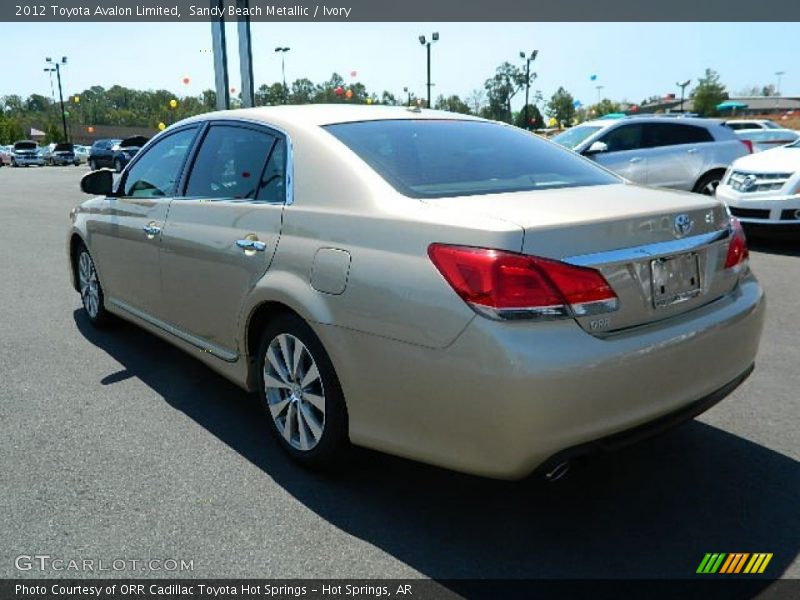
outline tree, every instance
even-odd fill
[[[724,101],[728,98],[728,94],[724,85],[720,83],[720,78],[718,73],[711,69],[706,68],[704,77],[698,78],[698,84],[692,91],[690,95],[693,102],[693,110],[702,116],[713,116],[717,114],[716,106]]]
[[[620,104],[612,101],[609,99],[605,98],[589,108],[589,114],[592,114],[596,118],[612,113],[616,113],[621,112],[621,108]]]
[[[301,78],[294,81],[291,85],[291,90],[289,98],[289,103],[294,104],[306,104],[311,103],[316,90],[316,87],[312,81],[306,78]]]
[[[381,95],[379,102],[385,105],[396,106],[401,104],[395,95],[388,91],[384,90]]]
[[[771,96],[778,96],[780,95],[775,85],[773,84],[769,84],[762,87],[761,90],[761,95],[766,97]]]
[[[479,115],[486,104],[486,93],[484,89],[478,88],[472,90],[465,100],[471,110],[472,114]]]
[[[547,114],[561,125],[570,126],[575,116],[574,97],[561,86],[553,95],[547,105],[546,110]]]
[[[540,129],[544,128],[544,119],[538,107],[533,104],[528,104],[528,123],[525,123],[525,106],[516,114],[514,124],[518,127],[526,129]]]
[[[644,99],[640,102],[640,106],[643,106],[651,104],[660,104],[665,100],[660,96],[656,95],[652,95]]]
[[[526,77],[526,72],[522,69],[505,61],[497,68],[494,76],[486,80],[484,86],[488,98],[490,118],[511,123],[512,121],[511,100],[525,85],[536,78],[536,73],[530,73],[530,81]]]
[[[263,106],[279,105],[284,103],[284,97],[285,90],[283,84],[280,82],[276,82],[269,85],[263,84],[256,90],[255,95],[256,104]]]
[[[458,95],[452,95],[446,98],[442,95],[438,95],[434,104],[434,108],[440,110],[463,114],[470,114],[470,107],[463,101],[462,101]]]

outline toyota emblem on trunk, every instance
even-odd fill
[[[694,222],[688,214],[684,213],[676,216],[673,223],[674,234],[678,237],[683,237],[689,234],[693,228]]]

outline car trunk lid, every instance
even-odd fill
[[[729,240],[729,217],[723,204],[712,198],[684,193],[649,189],[633,185],[608,185],[530,192],[425,200],[430,204],[462,211],[472,211],[519,225],[525,231],[522,247],[504,249],[594,268],[602,273],[619,298],[619,307],[611,313],[576,318],[579,324],[592,334],[601,335],[674,317],[715,300],[734,288],[739,274],[724,268]]]

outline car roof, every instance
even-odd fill
[[[309,104],[238,109],[208,113],[187,119],[179,123],[220,119],[241,119],[294,128],[316,127],[341,123],[381,120],[416,119],[436,119],[486,121],[477,117],[444,111],[404,107],[377,105]]]
[[[700,117],[664,116],[658,116],[642,115],[640,116],[630,116],[622,118],[612,119],[597,119],[581,123],[580,125],[584,125],[608,127],[625,123],[653,123],[686,124],[704,127],[711,126],[722,126],[722,122],[717,119],[712,119]]]

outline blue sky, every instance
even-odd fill
[[[783,95],[800,95],[800,26],[796,23],[310,23],[253,23],[254,74],[257,85],[280,80],[280,57],[273,52],[276,45],[292,47],[286,58],[287,81],[305,76],[316,82],[328,79],[335,70],[349,81],[351,70],[372,91],[388,90],[400,96],[405,85],[421,97],[425,95],[425,52],[416,38],[438,30],[442,39],[432,47],[433,93],[468,95],[471,90],[479,88],[503,60],[520,63],[519,52],[537,49],[540,55],[532,67],[539,75],[533,87],[548,97],[561,85],[586,105],[597,100],[596,85],[603,85],[602,95],[617,100],[627,99],[636,102],[653,94],[679,93],[676,82],[700,77],[707,66],[718,71],[732,94],[747,86],[776,83],[775,71],[785,71],[780,85]],[[0,96],[13,93],[25,96],[31,93],[50,94],[49,78],[42,70],[45,56],[69,56],[69,65],[64,72],[65,95],[96,84],[107,87],[116,84],[145,89],[165,88],[185,96],[214,86],[209,23],[0,23],[0,38],[6,51],[0,70]],[[232,87],[239,89],[235,26],[229,26],[228,37]],[[188,87],[181,82],[185,75],[192,79]],[[521,93],[513,104],[522,105]]]

